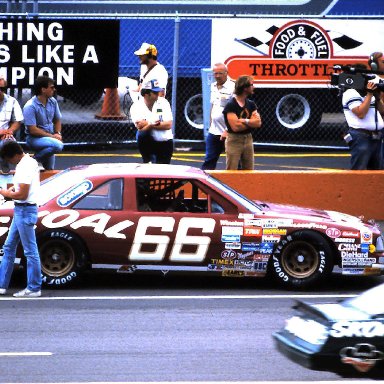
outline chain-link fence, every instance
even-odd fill
[[[172,105],[174,113],[174,130],[176,142],[204,143],[205,133],[208,127],[204,125],[202,87],[209,87],[211,76],[206,76],[202,84],[201,68],[208,68],[216,62],[225,62],[228,66],[230,76],[234,79],[240,74],[254,75],[255,83],[254,98],[262,115],[263,126],[254,133],[255,143],[296,146],[345,147],[342,138],[345,126],[340,97],[329,85],[331,65],[360,60],[383,45],[383,19],[351,20],[347,26],[344,19],[326,20],[314,17],[309,21],[304,21],[297,16],[273,18],[269,17],[226,15],[172,16],[159,14],[149,16],[142,13],[133,16],[122,13],[113,15],[113,6],[110,14],[66,14],[65,17],[81,22],[85,18],[96,21],[102,19],[118,19],[120,27],[119,56],[119,79],[116,89],[106,89],[96,86],[91,89],[73,88],[58,89],[58,98],[63,117],[63,138],[66,143],[127,143],[135,141],[135,129],[130,118],[126,102],[130,95],[128,90],[136,87],[139,70],[139,59],[133,54],[144,41],[153,44],[158,48],[158,61],[166,67],[170,76],[166,96]],[[48,13],[59,6],[52,2],[8,2],[3,18],[15,18],[14,12],[20,12],[20,5],[27,12],[36,13],[36,3],[47,8],[47,14],[36,16],[34,20],[60,20],[60,11],[56,18]],[[31,95],[30,91],[23,89],[12,90],[23,105]]]

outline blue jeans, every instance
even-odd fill
[[[48,137],[36,137],[28,135],[26,139],[26,143],[29,147],[29,148],[35,152],[34,158],[43,165],[46,170],[50,170],[54,169],[55,165],[55,154],[62,152],[64,146],[62,142],[54,138]]]
[[[383,168],[382,149],[382,140],[375,139],[374,140],[370,134],[360,131],[356,129],[350,129],[349,132],[352,136],[352,140],[349,144],[351,152],[351,170],[380,170]]]
[[[27,289],[31,291],[39,291],[41,288],[41,267],[34,226],[37,222],[37,206],[15,206],[14,211],[14,215],[7,238],[3,246],[3,258],[0,267],[0,288],[8,288],[12,273],[18,245],[21,240],[25,256],[27,260]]]
[[[225,146],[225,140],[220,140],[221,135],[216,135],[208,133],[206,140],[206,152],[204,162],[201,168],[204,170],[213,170],[216,168],[217,162],[220,156],[220,154],[224,152]]]

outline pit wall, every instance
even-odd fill
[[[277,203],[289,204],[328,210],[333,210],[380,221],[384,221],[384,171],[325,171],[319,172],[305,171],[299,172],[293,171],[209,171],[210,174],[251,199]],[[46,171],[41,173],[42,181],[58,171]]]

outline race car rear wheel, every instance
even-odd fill
[[[77,236],[67,231],[59,229],[46,232],[38,239],[38,243],[41,262],[42,278],[43,284],[49,286],[60,287],[69,285],[78,280],[82,272],[85,268],[87,259],[83,244]]]
[[[331,272],[333,268],[333,260],[331,247],[322,235],[312,231],[305,230],[298,231],[288,236],[279,243],[274,252],[270,260],[270,271],[281,284],[287,287],[296,289],[301,288],[306,288],[315,285],[327,277]]]

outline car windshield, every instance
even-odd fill
[[[45,180],[41,183],[40,194],[40,198],[39,205],[43,205],[58,196],[65,191],[84,180],[85,175],[83,170],[71,170],[67,169]]]
[[[359,310],[367,313],[372,316],[384,314],[384,299],[383,301],[384,293],[384,284],[381,284],[373,288],[364,292],[355,298],[349,299],[345,301],[345,305],[353,307]]]
[[[241,204],[248,210],[253,213],[260,213],[261,210],[262,212],[262,207],[253,201],[252,201],[248,199],[244,196],[230,187],[222,183],[218,180],[211,176],[207,179],[209,183],[210,183],[223,192],[227,194],[233,198],[235,200]]]

